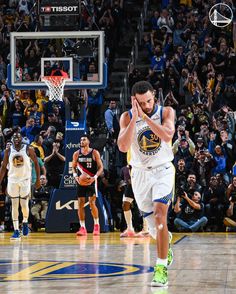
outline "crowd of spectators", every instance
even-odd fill
[[[176,168],[176,197],[169,214],[169,224],[174,229],[192,231],[204,229],[211,230],[222,230],[236,228],[236,200],[235,167],[236,155],[235,151],[236,137],[235,129],[236,109],[235,99],[236,93],[236,24],[233,23],[222,29],[214,27],[209,21],[208,10],[218,1],[186,0],[175,1],[167,0],[165,1],[149,1],[156,8],[152,13],[149,23],[150,30],[144,34],[143,43],[150,65],[148,73],[144,74],[135,69],[130,78],[130,87],[137,80],[145,79],[153,85],[157,92],[157,102],[165,106],[172,106],[176,112],[176,133],[173,140],[174,164]],[[65,107],[64,103],[48,101],[47,93],[43,90],[31,91],[11,91],[6,84],[6,70],[10,55],[10,31],[35,31],[38,24],[36,9],[32,0],[4,0],[0,8],[0,116],[1,120],[0,139],[1,160],[3,156],[5,147],[11,144],[10,138],[15,130],[20,130],[25,142],[34,146],[40,162],[42,181],[41,193],[46,185],[50,187],[58,187],[64,166],[64,139]],[[111,69],[119,40],[122,34],[123,1],[86,1],[86,5],[82,4],[82,16],[80,20],[81,30],[104,30],[106,35],[106,57]],[[119,171],[125,164],[124,157],[117,151],[116,140],[119,129],[118,124],[116,106],[112,100],[104,116],[108,130],[112,162],[105,172],[100,184],[100,189],[111,204],[111,216],[120,228],[122,209],[122,190],[116,180]],[[40,55],[53,56],[55,48],[53,44],[49,44],[46,51],[37,41],[25,47],[21,44],[17,51],[23,56],[24,61],[18,74],[24,80],[38,79],[38,73],[30,69],[38,66]],[[88,116],[91,128],[98,127],[102,120],[103,90],[89,90],[88,95]],[[45,218],[45,207],[36,205],[32,212],[39,222]],[[0,221],[3,229],[2,200],[5,196],[3,186],[0,193]],[[71,94],[69,99],[75,118],[78,105],[72,98],[78,95]],[[235,13],[235,4],[230,0],[225,1]],[[90,61],[89,68],[93,67],[94,63]]]
[[[81,107],[87,102],[87,111],[88,125],[90,130],[98,129],[101,124],[105,122],[101,108],[103,103],[104,90],[90,89],[86,92],[86,98],[84,91],[69,91],[65,94],[70,105],[70,112],[66,111],[66,103],[58,101],[49,101],[48,92],[43,90],[12,90],[7,88],[7,66],[10,60],[10,32],[32,32],[43,29],[40,18],[37,14],[37,6],[33,0],[5,0],[0,2],[0,128],[0,150],[1,156],[0,161],[2,161],[5,148],[11,145],[11,136],[16,131],[20,131],[26,144],[31,144],[35,149],[41,171],[42,187],[37,191],[33,192],[32,209],[32,216],[35,220],[35,224],[44,222],[47,208],[48,193],[50,189],[59,187],[61,177],[63,173],[65,161],[64,151],[65,119],[79,119]],[[123,12],[123,1],[81,1],[81,13],[78,19],[80,30],[105,30],[105,56],[110,70],[115,54],[117,45],[121,36]],[[17,60],[16,81],[38,81],[40,74],[40,57],[55,57],[58,49],[55,42],[48,40],[44,41],[36,40],[26,40],[17,42],[16,55]],[[80,77],[85,73],[91,74],[96,73],[97,59],[93,58],[86,58],[80,62]],[[6,212],[5,193],[6,182],[1,188],[0,199],[0,231],[4,229],[4,220]],[[32,167],[32,186],[35,180],[35,171]],[[45,64],[46,75],[50,74],[47,70],[47,64]],[[67,44],[63,44],[63,49],[67,50]],[[39,203],[40,196],[43,202]]]
[[[235,19],[229,26],[222,28],[217,27],[210,23],[208,13],[211,7],[218,2],[213,0],[208,2],[199,0],[183,1],[163,1],[157,9],[153,10],[149,25],[150,31],[145,33],[143,39],[143,48],[145,48],[150,65],[148,73],[143,73],[136,68],[130,75],[130,86],[138,80],[145,79],[151,83],[157,92],[157,103],[166,106],[172,106],[176,112],[176,133],[173,139],[174,164],[176,168],[176,193],[174,202],[169,214],[169,224],[173,229],[181,231],[193,231],[205,229],[210,231],[225,230],[224,223],[228,230],[235,229],[236,212],[235,189],[234,183],[236,154],[235,150],[236,138],[235,128],[236,116],[236,76],[236,24]],[[223,2],[229,5],[234,13],[236,8],[235,3],[230,0]]]

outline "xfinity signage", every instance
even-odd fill
[[[66,144],[66,149],[71,149],[71,148],[75,149],[79,149],[80,147],[80,143],[70,143],[72,142]]]

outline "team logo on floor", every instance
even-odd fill
[[[50,261],[5,261],[1,260],[0,263],[0,282],[19,281],[49,280],[68,279],[80,279],[112,277],[116,276],[129,275],[134,275],[148,273],[153,271],[152,267],[136,265],[118,264],[116,263],[90,262]]]

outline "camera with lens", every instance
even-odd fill
[[[183,195],[185,195],[185,192],[183,188],[182,187],[178,187],[177,189],[176,187],[176,193],[177,197],[183,198]]]
[[[124,180],[120,180],[118,184],[118,190],[122,192],[124,192],[127,185],[127,184]]]
[[[230,197],[230,201],[234,203],[236,203],[236,191],[232,192],[234,193],[231,193]]]
[[[181,125],[180,125],[178,129],[180,136],[186,135],[185,134],[185,127]]]
[[[178,129],[179,134],[181,138],[181,140],[186,140],[185,129],[185,127],[180,125]]]

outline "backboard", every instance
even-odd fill
[[[41,58],[41,79],[45,76],[56,75],[56,72],[59,70],[63,70],[68,76],[67,80],[69,81],[73,81],[73,58],[69,57],[70,58],[62,57],[52,57],[48,58]]]
[[[46,85],[41,79],[42,76],[51,74],[55,67],[61,67],[69,73],[69,80],[66,82],[65,89],[98,88],[105,88],[107,84],[107,69],[104,60],[104,31],[66,31],[64,32],[12,32],[10,37],[11,55],[11,62],[8,68],[8,87],[12,89],[47,89]]]

